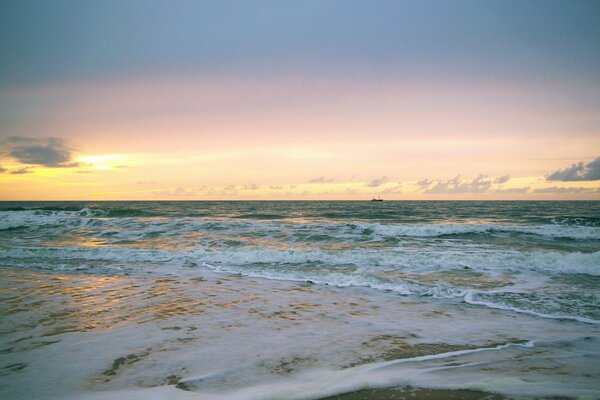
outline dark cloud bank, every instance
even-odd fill
[[[54,137],[42,138],[35,138],[19,136],[11,136],[4,140],[2,144],[8,154],[22,164],[37,165],[53,168],[60,168],[77,167],[81,164],[72,161],[72,153],[62,139]]]

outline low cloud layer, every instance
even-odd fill
[[[535,188],[534,193],[549,194],[558,194],[579,193],[596,193],[600,192],[600,188],[596,188],[574,187],[558,187],[554,186],[552,187],[536,189]]]
[[[494,191],[495,193],[508,194],[519,194],[528,193],[530,189],[529,187],[519,187],[515,188],[507,188],[497,189]]]
[[[580,162],[562,170],[557,171],[545,177],[547,181],[589,181],[600,180],[600,157],[587,164]]]
[[[250,183],[242,186],[243,190],[248,190],[252,191],[257,190],[260,188],[260,185],[252,183]]]
[[[425,179],[416,183],[421,189],[423,194],[447,194],[470,193],[483,193],[489,191],[493,184],[498,183],[503,183],[509,180],[509,176],[504,176],[496,179],[488,178],[485,174],[481,174],[472,180],[464,179],[458,176],[448,180],[431,180]]]
[[[53,168],[57,168],[78,167],[79,163],[72,162],[72,156],[71,152],[62,139],[54,137],[42,138],[35,138],[19,136],[11,136],[4,140],[2,144],[6,149],[8,154],[22,164],[37,165]]]

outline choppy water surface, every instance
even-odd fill
[[[0,203],[0,263],[3,272],[1,292],[0,373],[5,381],[0,388],[14,398],[46,398],[122,392],[205,398],[314,398],[367,387],[418,386],[433,388],[473,388],[519,396],[563,395],[600,397],[598,369],[600,346],[600,202],[87,202],[27,203]],[[54,373],[65,385],[51,384]],[[90,354],[82,362],[77,353]],[[37,389],[25,384],[34,379]]]

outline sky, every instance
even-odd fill
[[[0,200],[142,200],[329,199],[368,200],[373,197],[388,199],[600,199],[600,1],[397,1],[151,1],[5,1],[0,3]]]

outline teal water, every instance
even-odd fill
[[[198,202],[0,202],[0,397],[15,399],[314,399],[365,388],[398,387],[483,390],[518,398],[563,397],[600,399],[600,202],[392,202]]]

